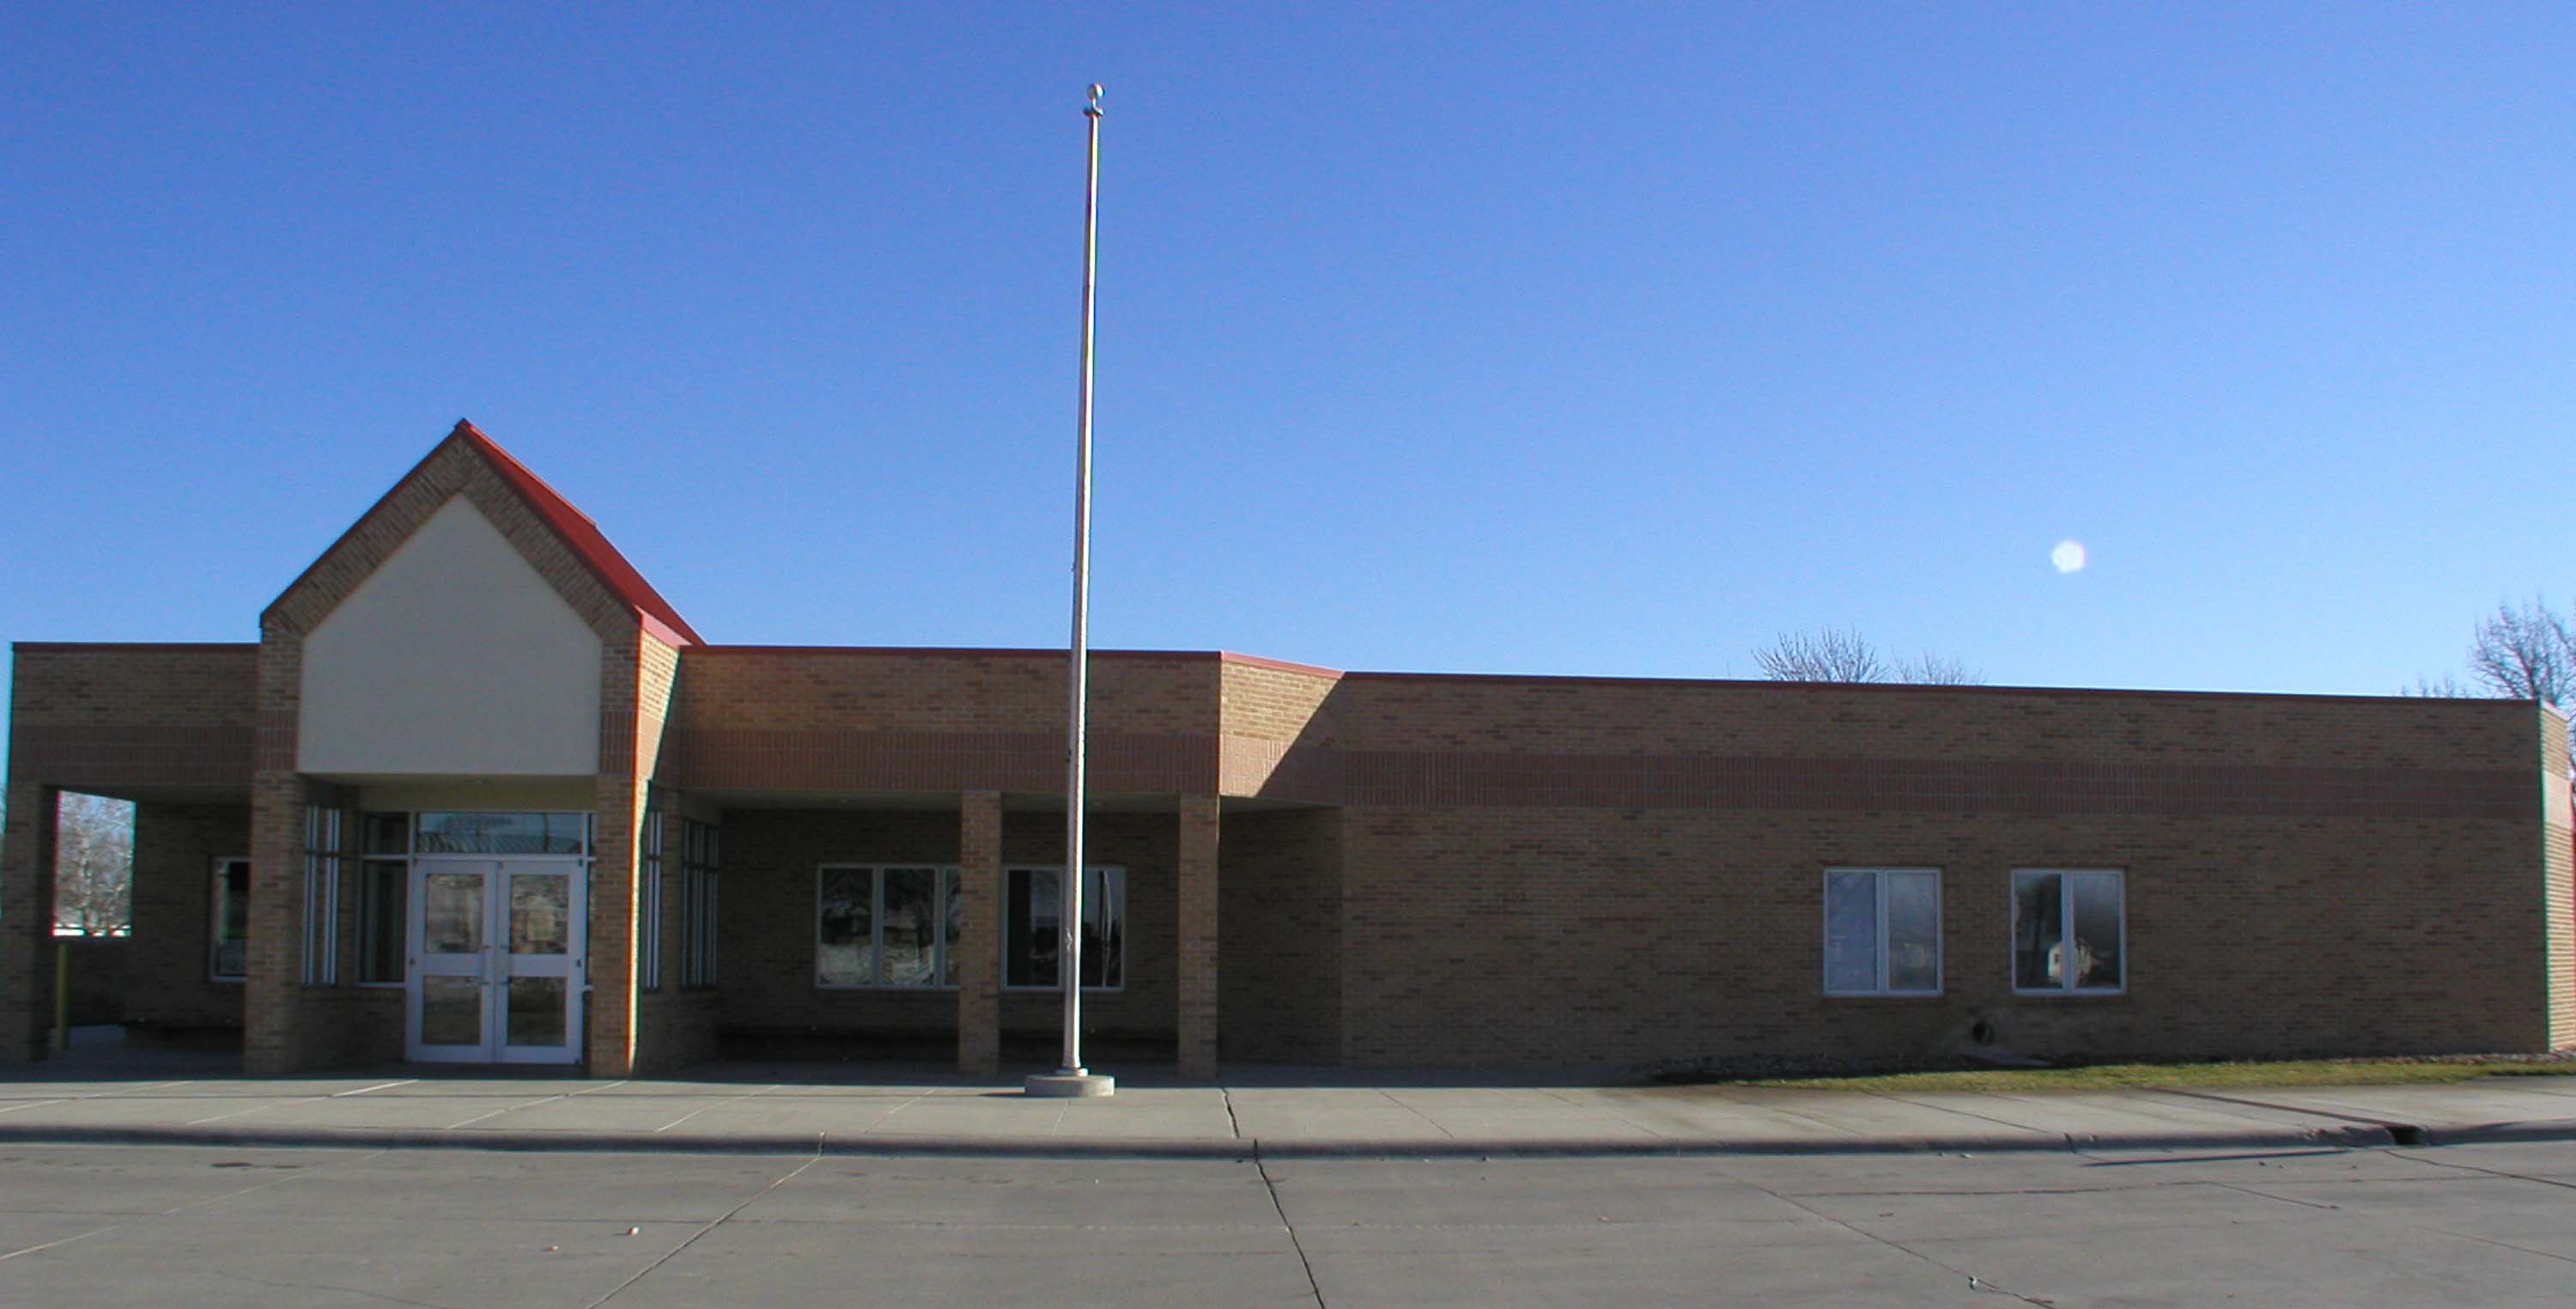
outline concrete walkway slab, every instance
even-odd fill
[[[1498,1076],[1493,1085],[1460,1085],[1458,1074],[1387,1074],[1378,1085],[1355,1084],[1353,1070],[1312,1070],[1312,1085],[1298,1085],[1294,1070],[1268,1069],[1215,1084],[1136,1076],[1109,1100],[1030,1100],[1010,1078],[979,1080],[909,1068],[717,1066],[663,1078],[522,1077],[408,1068],[309,1078],[93,1076],[0,1081],[0,1141],[485,1147],[530,1150],[743,1150],[782,1154],[1129,1155],[1172,1158],[1417,1157],[1793,1153],[1998,1152],[2198,1148],[2282,1149],[2441,1141],[2576,1139],[2576,1082],[2508,1078],[2441,1086],[2026,1093],[1881,1093],[1708,1086],[1583,1086],[1554,1075]]]

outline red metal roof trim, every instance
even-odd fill
[[[461,419],[450,435],[464,439],[510,484],[594,575],[641,618],[647,630],[671,645],[699,645],[703,639],[600,531],[595,522],[470,423]]]

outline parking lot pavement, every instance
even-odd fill
[[[2263,1305],[2268,1306],[2563,1305],[2576,1252],[2576,1144],[2240,1151],[1828,1155],[1634,1159],[1092,1160],[24,1145],[0,1146],[0,1304],[59,1306],[549,1306],[1190,1304],[1194,1306],[1595,1305]]]

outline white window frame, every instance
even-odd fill
[[[1024,872],[1048,872],[1063,876],[1065,869],[1063,865],[1010,864],[1002,869],[999,910],[996,926],[1001,938],[999,942],[1001,985],[1005,992],[1017,994],[1053,994],[1062,992],[1061,977],[1057,982],[1031,985],[1010,983],[1009,979],[1010,963],[1008,944],[1013,874]],[[1084,872],[1102,872],[1104,889],[1113,879],[1119,886],[1118,904],[1122,946],[1126,943],[1127,898],[1125,893],[1126,869],[1123,865],[1088,864]],[[1080,989],[1086,994],[1111,994],[1123,992],[1125,959],[1122,952],[1119,979],[1115,985],[1085,985]]]
[[[2014,868],[2008,884],[2007,976],[2014,994],[2026,996],[2125,996],[2130,962],[2125,868],[2076,867]],[[2059,985],[2026,988],[2020,984],[2018,962],[2020,887],[2026,877],[2052,876],[2062,878],[2097,874],[2113,876],[2118,887],[2120,984],[2114,987],[2072,985],[2074,970],[2061,964]],[[2060,944],[2073,941],[2074,897],[2062,890],[2059,899]]]
[[[951,975],[950,952],[957,944],[949,937],[950,897],[963,897],[962,866],[899,862],[884,864],[833,863],[816,866],[813,897],[815,958],[812,976],[815,989],[839,991],[954,992],[958,984],[944,980],[922,983],[895,983],[884,981],[885,876],[892,871],[925,871],[934,875],[936,889],[934,915],[937,928],[932,975],[943,980]],[[822,978],[822,896],[825,877],[833,873],[868,873],[871,905],[870,956],[876,979],[864,982],[827,982]]]
[[[309,987],[337,986],[338,980],[343,814],[336,806],[306,804],[303,856],[302,984]]]
[[[247,981],[248,903],[255,877],[255,867],[247,855],[237,856],[217,856],[210,861],[208,906],[210,913],[207,948],[208,979],[219,983],[243,983]],[[225,973],[219,968],[224,940],[222,936],[224,914],[225,874],[228,867],[236,863],[244,865],[246,872],[244,887],[245,915],[243,942],[243,967],[240,973]]]
[[[1820,881],[1820,970],[1824,995],[1835,997],[1937,997],[1945,993],[1946,985],[1942,870],[1934,866],[1832,866],[1824,869]],[[1889,927],[1887,874],[1930,874],[1933,884],[1934,981],[1930,989],[1893,989],[1889,984]],[[1870,989],[1835,989],[1831,984],[1831,886],[1835,875],[1868,874],[1875,899],[1873,957],[1876,984]]]

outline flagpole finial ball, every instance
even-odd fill
[[[1104,90],[1103,85],[1095,83],[1089,86],[1087,93],[1088,100],[1096,106],[1103,96]]]

